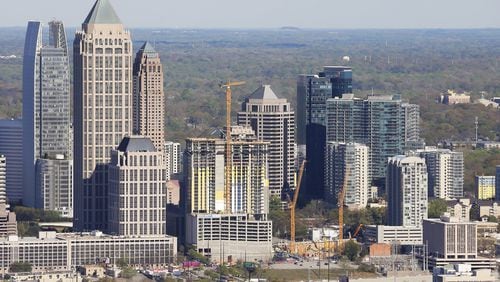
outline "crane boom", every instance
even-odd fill
[[[226,150],[225,159],[226,163],[225,172],[225,185],[224,189],[225,211],[227,213],[231,213],[231,174],[232,170],[231,137],[231,114],[232,96],[231,87],[245,84],[245,81],[237,82],[231,82],[229,81],[225,84],[221,84],[220,87],[226,89]]]
[[[300,167],[299,172],[298,181],[295,189],[293,198],[291,202],[289,203],[290,213],[290,252],[296,252],[295,247],[295,210],[298,198],[302,180],[302,178],[306,162],[308,161],[304,160],[303,161]]]
[[[343,228],[344,200],[345,192],[349,175],[349,172],[346,168],[346,172],[344,176],[343,186],[341,187],[341,191],[339,191],[338,198],[339,218],[339,239],[338,244],[339,254],[343,253],[342,252],[343,244]]]

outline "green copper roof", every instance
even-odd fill
[[[142,45],[143,46],[139,49],[145,53],[156,53],[156,52],[153,46],[147,41]]]
[[[109,0],[97,0],[88,15],[83,24],[121,24],[120,20],[112,6]]]

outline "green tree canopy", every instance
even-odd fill
[[[447,211],[447,204],[445,200],[440,198],[437,198],[430,201],[428,207],[428,218],[439,218],[443,213]]]
[[[9,272],[13,273],[24,272],[31,272],[32,270],[32,265],[28,262],[15,262],[11,264],[9,268]]]
[[[344,250],[345,254],[349,260],[354,261],[356,260],[359,254],[360,250],[360,246],[353,240],[349,240],[345,245]]]

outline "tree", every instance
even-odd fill
[[[440,198],[435,198],[437,199],[434,199],[429,202],[428,211],[428,217],[431,218],[439,218],[443,213],[447,211],[447,204],[445,200]]]
[[[492,215],[488,216],[488,222],[498,222],[498,221],[497,217],[496,217]]]
[[[350,240],[345,244],[344,249],[345,254],[349,260],[354,261],[355,261],[359,254],[360,250],[360,246],[354,240]]]
[[[134,269],[130,267],[125,267],[120,274],[120,277],[127,279],[129,279],[136,275],[137,273],[138,272]]]
[[[15,262],[11,264],[9,268],[9,272],[13,273],[24,272],[31,272],[32,270],[32,265],[28,262]]]

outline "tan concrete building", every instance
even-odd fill
[[[117,235],[127,235],[131,236],[142,235],[164,235],[166,231],[166,195],[165,166],[163,160],[163,153],[157,151],[149,137],[138,136],[124,137],[117,150],[112,151],[111,161],[108,172],[109,176],[109,233]]]
[[[136,55],[133,67],[133,82],[134,86],[133,97],[133,133],[149,137],[158,151],[163,151],[165,139],[165,99],[163,85],[163,69],[159,55],[149,42],[145,42]]]
[[[111,150],[115,149],[124,137],[132,134],[132,43],[130,33],[124,27],[108,0],[97,0],[82,25],[82,29],[77,31],[74,41],[74,190],[75,204],[74,209],[74,224],[75,230],[106,230],[108,220],[107,181],[106,167],[110,160]]]
[[[471,102],[471,98],[468,92],[460,93],[458,93],[452,90],[447,90],[447,92],[441,95],[440,98],[441,103],[449,105],[458,104],[467,104]]]

